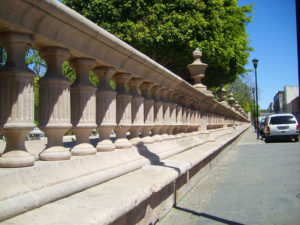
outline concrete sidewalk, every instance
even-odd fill
[[[253,129],[249,129],[241,138],[240,142],[212,169],[206,177],[201,180],[191,192],[187,194],[165,218],[157,224],[161,225],[210,224],[300,224],[300,144],[292,142],[279,142],[267,144],[260,140],[256,140],[256,134]]]

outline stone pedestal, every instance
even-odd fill
[[[71,155],[70,150],[62,146],[62,140],[63,136],[72,126],[70,122],[71,117],[70,112],[70,87],[71,83],[62,73],[62,63],[69,57],[69,52],[67,49],[56,47],[48,47],[40,50],[40,54],[45,60],[48,67],[47,72],[44,77],[39,80],[40,112],[40,127],[45,133],[48,138],[48,142],[45,150],[40,153],[40,160],[65,160],[70,159]]]
[[[25,55],[33,43],[33,39],[30,35],[19,33],[2,33],[0,36],[0,40],[4,47],[7,53],[7,61],[4,67],[0,68],[0,131],[4,136],[6,140],[6,148],[0,158],[0,167],[18,167],[33,166],[35,159],[26,149],[24,143],[27,134],[35,127],[34,122],[34,93],[33,89],[34,83],[34,75],[32,71],[28,69],[25,63]]]
[[[96,147],[98,152],[104,152],[111,151],[115,150],[115,144],[111,140],[110,135],[113,129],[117,126],[116,121],[116,98],[117,92],[110,87],[110,82],[116,70],[112,67],[97,67],[93,69],[95,74],[99,80],[99,86],[97,91],[96,114],[97,126],[97,130],[100,136],[100,140]]]
[[[116,84],[117,96],[116,95],[117,117],[117,126],[115,130],[116,132],[116,138],[115,145],[117,149],[127,149],[132,147],[132,146],[131,142],[127,139],[127,133],[131,127],[131,102],[132,96],[128,93],[126,91],[125,86],[129,80],[131,76],[130,74],[126,73],[116,73],[113,78]]]
[[[71,64],[74,69],[76,73],[76,81],[72,84],[71,89],[71,121],[73,126],[72,130],[76,137],[76,144],[71,150],[72,155],[92,155],[96,154],[96,148],[90,144],[89,139],[92,130],[96,128],[96,87],[89,82],[89,73],[95,64],[95,61],[90,59],[84,58],[77,58],[79,59],[72,60]]]

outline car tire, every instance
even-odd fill
[[[299,141],[299,138],[297,137],[294,138],[296,143],[297,142]]]
[[[265,143],[269,143],[270,141],[271,140],[267,137],[265,137]]]

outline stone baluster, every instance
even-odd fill
[[[170,91],[166,88],[162,88],[160,94],[163,101],[163,126],[160,130],[160,134],[164,141],[165,140],[169,140],[170,138],[167,131],[170,125],[170,104],[168,96],[169,92]]]
[[[78,58],[71,61],[71,65],[74,69],[76,73],[76,80],[71,86],[71,122],[73,126],[72,131],[76,136],[76,144],[71,150],[72,155],[91,155],[96,154],[96,148],[90,144],[89,139],[92,130],[96,128],[96,92],[97,88],[89,82],[89,73],[95,64],[94,60],[86,58]]]
[[[132,96],[126,91],[125,86],[129,80],[131,76],[129,73],[119,72],[114,75],[114,80],[116,84],[117,96],[116,95],[117,111],[117,126],[115,130],[116,132],[116,138],[115,145],[117,149],[127,149],[132,147],[132,146],[131,142],[127,139],[127,132],[130,130],[131,126],[131,102]]]
[[[194,105],[194,128],[193,128],[195,136],[196,135],[198,135],[198,131],[200,126],[199,117],[199,115],[198,102],[195,102]]]
[[[128,83],[129,88],[130,86],[130,93],[132,97],[131,102],[131,116],[132,124],[130,130],[130,141],[134,146],[143,145],[143,141],[142,140],[139,136],[139,134],[144,124],[144,97],[139,94],[139,87],[142,83],[144,79],[133,77]]]
[[[191,112],[190,119],[191,117],[190,122],[191,120],[190,125],[190,127],[191,135],[195,135],[196,127],[197,129],[196,118],[196,112],[195,107],[195,103],[194,100],[191,106]]]
[[[187,118],[187,111],[186,102],[186,98],[184,95],[181,100],[182,100],[182,117],[181,115],[182,121],[182,125],[180,131],[180,136],[184,137],[188,135],[186,134]]]
[[[215,126],[213,126],[215,130],[217,128],[218,122],[218,114],[217,116],[214,112],[213,115],[213,124]]]
[[[102,152],[115,151],[115,145],[112,141],[110,136],[112,131],[117,126],[116,121],[116,98],[117,92],[110,87],[110,82],[112,78],[116,71],[116,68],[100,66],[93,69],[93,71],[99,80],[99,84],[97,92],[96,103],[96,112],[97,130],[100,136],[100,140],[96,147],[97,151]]]
[[[211,129],[212,123],[211,118],[211,114],[209,111],[207,114],[207,129]]]
[[[203,129],[204,125],[204,112],[201,108],[201,104],[198,109],[198,121],[199,127],[198,129],[199,133],[202,133],[199,131],[205,130]]]
[[[208,121],[208,119],[207,112],[203,111],[201,113],[201,123],[200,130],[203,131],[207,131]]]
[[[1,42],[6,50],[7,54],[7,61],[4,67],[0,68],[0,131],[4,136],[6,140],[6,148],[0,158],[0,167],[18,167],[33,166],[35,159],[31,154],[27,152],[24,143],[27,134],[35,127],[34,122],[34,93],[33,89],[34,83],[34,73],[28,69],[25,63],[25,55],[33,43],[33,39],[30,35],[21,33],[1,33],[0,38]]]
[[[160,95],[161,89],[159,86],[155,85],[154,85],[151,90],[151,95],[154,100],[154,123],[155,125],[152,129],[152,136],[156,143],[157,142],[163,141],[163,139],[160,135],[160,129],[162,128],[163,124],[163,103],[160,99]]]
[[[153,86],[153,84],[154,83],[145,81],[145,82],[142,83],[140,87],[142,94],[142,95],[144,98],[144,124],[142,128],[141,136],[144,143],[145,144],[150,144],[154,143],[154,139],[150,136],[150,131],[154,126],[154,102],[150,95],[150,91]]]
[[[207,128],[210,129],[211,129],[212,123],[212,116],[210,110],[207,114],[207,122],[208,120],[207,124]]]
[[[182,137],[180,133],[181,129],[183,125],[182,120],[182,111],[181,98],[184,97],[179,94],[175,94],[175,96],[174,97],[177,103],[176,106],[176,126],[173,132],[177,135],[175,135],[176,138],[180,138]]]
[[[214,130],[216,127],[216,114],[212,113],[212,126]]]
[[[189,99],[185,100],[187,101],[186,106],[186,121],[185,132],[186,136],[190,136],[191,132],[190,134],[191,120],[191,100]]]
[[[212,117],[212,126],[214,130],[216,127],[216,114],[213,112],[211,113]]]
[[[198,103],[196,102],[194,102],[193,117],[193,130],[195,136],[196,134],[197,136],[198,132],[200,126],[199,119],[199,114]]]
[[[212,121],[213,129],[217,128],[216,127],[217,121],[217,116],[213,111],[212,116]]]
[[[195,135],[195,133],[194,133],[196,129],[197,125],[195,122],[196,122],[195,119],[196,114],[195,111],[194,106],[192,106],[191,111],[191,120],[190,127],[191,135]]]
[[[40,50],[40,54],[45,60],[47,64],[47,71],[44,77],[39,80],[40,89],[39,90],[40,127],[45,133],[48,138],[48,142],[45,150],[40,153],[40,160],[65,160],[70,159],[71,155],[69,149],[62,146],[62,139],[66,131],[68,131],[72,126],[71,122],[70,89],[71,81],[62,75],[62,63],[69,57],[69,52],[67,49],[58,47],[47,47]]]
[[[172,139],[176,138],[175,137],[174,133],[175,135],[176,121],[176,107],[175,98],[176,92],[174,91],[169,91],[168,95],[170,100],[169,107],[170,115],[169,126],[167,132],[170,138]]]

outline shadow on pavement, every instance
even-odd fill
[[[266,144],[267,143],[290,143],[299,142],[294,140],[294,139],[283,137],[278,137],[275,139],[276,138],[270,139],[266,139],[264,140]]]
[[[180,210],[185,212],[190,213],[197,216],[201,217],[205,217],[205,218],[213,220],[224,224],[235,225],[244,225],[244,224],[228,220],[218,217],[204,213],[200,213],[192,210],[180,207],[175,205],[174,208],[177,208],[175,209]]]
[[[162,163],[160,157],[156,154],[150,151],[149,150],[145,145],[141,145],[137,147],[139,154],[144,157],[148,159],[149,160],[151,165],[154,165],[166,167],[174,169],[178,174],[179,175],[181,175],[182,174],[180,168],[174,167],[175,166],[166,165],[163,161]]]

